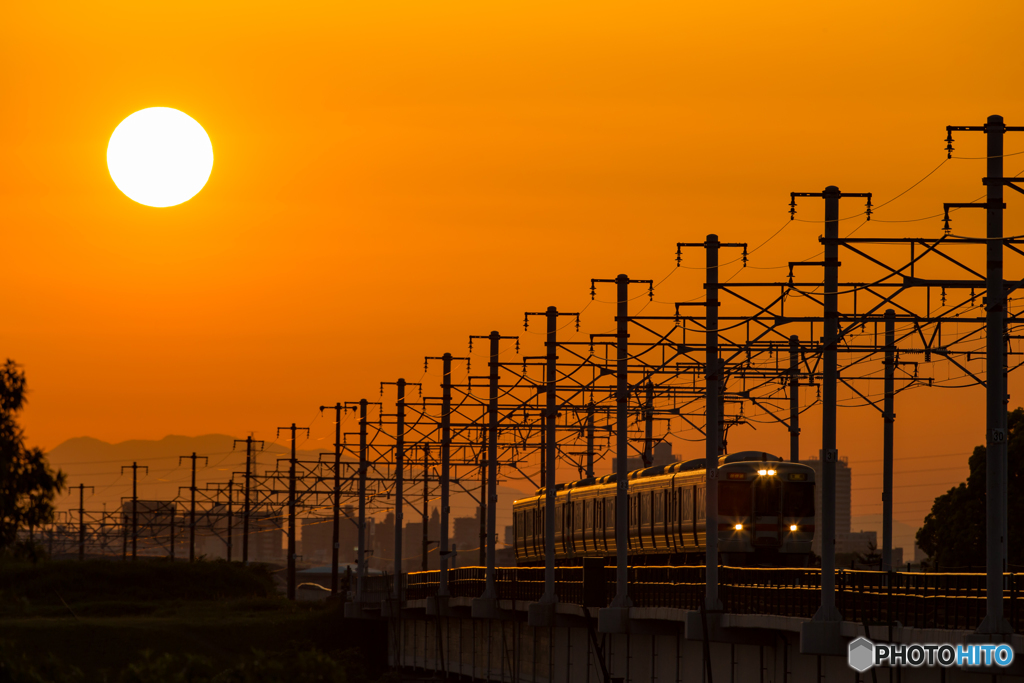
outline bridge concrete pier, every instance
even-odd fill
[[[511,683],[665,683],[672,681],[699,683],[711,680],[730,683],[800,683],[804,681],[858,683],[983,683],[1024,681],[1016,672],[929,668],[877,669],[858,674],[847,665],[846,652],[836,655],[811,653],[804,637],[815,622],[803,618],[753,614],[707,613],[706,635],[699,611],[662,607],[630,608],[617,632],[602,632],[598,622],[598,610],[560,602],[545,611],[547,624],[531,624],[531,609],[537,602],[495,600],[495,617],[478,617],[474,599],[453,597],[440,601],[433,599],[410,600],[388,618],[389,661],[392,666],[436,673],[449,679]],[[891,639],[899,643],[968,642],[970,632],[939,629],[912,629],[896,626]],[[868,625],[840,622],[838,636],[845,643],[863,634],[879,644],[889,641],[889,625]],[[1018,635],[1012,645],[1024,662],[1024,641]]]

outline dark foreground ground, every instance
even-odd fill
[[[224,562],[174,563],[166,561],[46,561],[35,564],[0,561],[0,683],[72,682],[143,683],[172,682],[207,683],[348,682],[401,680],[395,674],[386,672],[386,634],[383,624],[344,621],[340,603],[294,604],[277,595],[268,569]]]

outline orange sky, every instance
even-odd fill
[[[879,204],[910,186],[942,161],[945,124],[976,125],[998,112],[1012,125],[1024,123],[1024,97],[1015,72],[1023,7],[1007,1],[996,16],[949,2],[791,3],[568,2],[212,3],[11,3],[0,23],[0,220],[6,233],[6,323],[0,330],[2,353],[24,364],[32,391],[25,421],[31,443],[48,448],[79,434],[110,441],[203,433],[269,436],[278,425],[310,422],[320,404],[376,396],[379,380],[420,379],[423,355],[463,354],[468,334],[520,333],[523,310],[578,310],[587,304],[589,279],[621,273],[659,280],[674,267],[674,243],[714,233],[757,245],[784,224],[790,191],[818,191],[830,183],[850,191],[873,191]],[[157,210],[136,204],[117,191],[105,168],[105,148],[112,129],[128,114],[149,106],[175,106],[199,120],[212,138],[216,160],[207,188],[185,205]],[[914,407],[898,408],[897,438],[907,450],[961,454],[982,440],[980,419],[983,394],[972,391],[914,396]],[[890,219],[936,214],[943,201],[969,201],[981,192],[982,162],[955,161],[884,211]],[[774,265],[815,253],[819,226],[795,223],[757,254],[757,264]],[[880,419],[859,411],[844,413],[840,449],[852,459],[880,446]],[[680,270],[666,284],[665,301],[699,296],[700,273]],[[736,440],[785,452],[785,431],[764,428]],[[870,234],[938,234],[938,222],[887,225]],[[594,305],[584,326],[593,331],[611,325],[609,307]],[[960,134],[957,153],[983,155],[981,135]],[[804,452],[816,452],[814,419],[807,419]],[[1024,151],[1024,136],[1010,134],[1007,151]],[[820,206],[807,202],[801,217],[820,217]]]

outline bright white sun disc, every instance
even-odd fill
[[[154,107],[138,111],[125,118],[112,133],[107,147],[107,163],[112,180],[125,195],[136,202],[153,207],[167,207],[180,204],[192,198],[204,187],[210,176],[213,164],[213,149],[209,136],[198,122],[183,112],[172,108]]]

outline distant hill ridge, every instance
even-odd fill
[[[174,458],[195,452],[201,455],[225,455],[232,452],[245,452],[245,444],[235,444],[235,437],[219,434],[210,434],[198,436],[168,435],[159,440],[135,439],[113,444],[88,436],[76,437],[66,440],[46,453],[52,465],[58,466],[80,464],[98,460],[123,460],[127,462]],[[297,456],[302,460],[318,460],[321,452],[333,452],[333,444],[327,444],[323,450],[297,449]],[[290,445],[286,442],[268,443],[261,454],[286,455],[290,452]],[[352,461],[357,459],[351,455],[343,454],[342,459]]]

